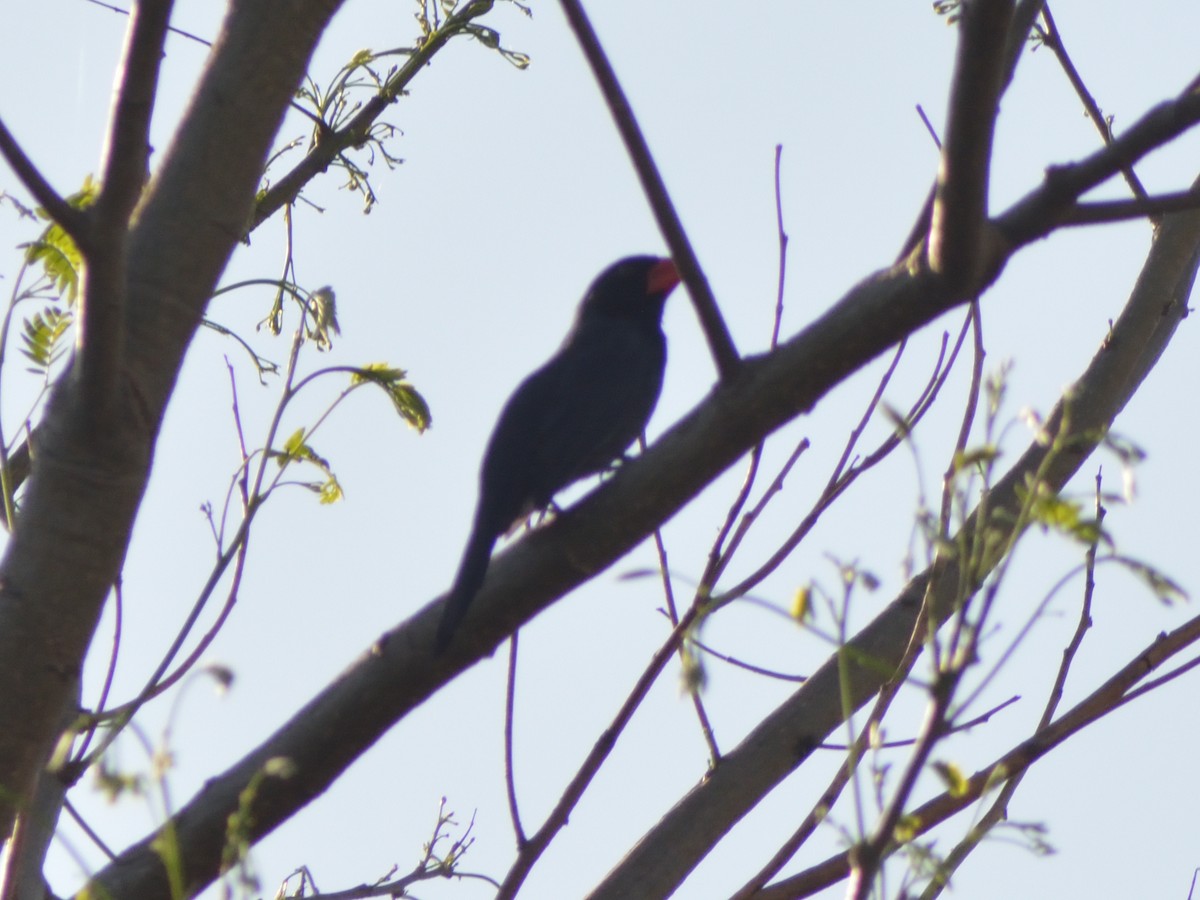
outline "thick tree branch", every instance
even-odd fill
[[[57,736],[57,725],[94,633],[103,602],[121,566],[147,477],[157,432],[182,359],[218,278],[243,232],[269,147],[318,39],[338,5],[338,0],[234,2],[192,103],[147,195],[126,244],[126,351],[113,414],[97,429],[77,377],[63,379],[55,390],[37,439],[33,477],[28,484],[18,525],[0,561],[0,739],[0,840],[6,836]]]
[[[723,380],[731,376],[739,361],[738,353],[711,289],[672,202],[627,98],[579,0],[560,0],[565,15],[580,44],[616,124],[671,254],[687,286],[719,374]]]
[[[1037,17],[1040,13],[1044,0],[1020,0],[1014,12],[1009,26],[1004,53],[1004,64],[1001,94],[1009,87]],[[938,186],[935,181],[901,249],[899,259],[905,258],[929,236],[930,224],[934,200]]]
[[[84,248],[86,260],[79,309],[78,358],[74,371],[85,397],[81,407],[99,428],[112,413],[124,343],[124,309],[126,293],[126,248],[129,220],[148,176],[149,130],[172,0],[138,0],[131,13],[122,60],[118,68],[108,136],[101,159],[101,190],[91,214],[90,238]]]
[[[148,178],[149,132],[165,38],[174,0],[138,0],[132,11],[121,62],[116,75],[115,94],[108,135],[101,162],[101,189],[96,205],[98,227],[125,227]]]
[[[965,0],[959,25],[959,43],[931,221],[929,259],[931,268],[956,283],[974,281],[979,275],[975,268],[983,257],[981,246],[986,218],[992,146],[999,99],[1006,76],[1005,51],[1013,15],[1013,0]]]

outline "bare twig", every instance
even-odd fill
[[[1052,51],[1083,104],[1087,114],[1097,128],[1105,145],[1111,144],[1113,139],[1111,119],[1104,116],[1097,102],[1086,86],[1066,49],[1048,4],[1044,2],[1041,14],[1045,27],[1041,32],[1042,40]],[[1121,171],[1135,197],[1143,201],[1148,199],[1147,193],[1131,165],[1122,166]]]
[[[701,589],[711,591],[732,557],[737,544],[753,522],[756,513],[743,518],[730,546],[726,549],[725,542],[749,498],[756,480],[761,460],[764,444],[760,442],[750,452],[747,470],[737,494],[727,513],[710,550],[705,570],[700,580]],[[773,350],[778,344],[784,305],[786,278],[786,257],[789,238],[784,227],[781,185],[781,169],[782,145],[776,145],[774,165],[774,189],[779,256],[775,308],[771,331],[770,346]],[[797,447],[758,504],[759,511],[771,496],[782,488],[783,479],[809,443],[805,438]]]
[[[206,47],[212,47],[211,42],[192,33],[170,25],[167,30],[171,33],[175,34],[202,45]],[[101,0],[87,0],[92,4],[119,14],[127,16],[130,14],[128,10],[117,6],[113,4],[106,3]]]
[[[786,281],[786,267],[789,238],[784,225],[781,186],[781,160],[783,147],[780,143],[775,149],[774,176],[774,187],[777,231],[779,247],[778,255],[779,261],[777,284],[777,296],[769,348],[774,349],[778,344],[784,305],[784,292]]]
[[[521,885],[554,836],[565,826],[572,810],[614,747],[617,739],[675,652],[701,611],[699,606],[693,606],[682,618],[671,634],[655,654],[609,726],[602,734],[542,826],[524,845],[496,895],[496,900],[508,900],[516,895]]]
[[[513,746],[515,690],[519,641],[519,632],[514,632],[509,642],[509,657],[506,681],[504,731],[504,757],[506,790],[510,817],[517,847],[521,848],[526,844],[527,840],[521,821],[516,791]]]
[[[700,726],[701,732],[709,751],[710,765],[716,765],[720,758],[720,750],[716,740],[714,731],[700,692],[700,685],[696,679],[700,673],[696,668],[697,663],[689,657],[688,642],[696,643],[693,638],[680,641],[678,650],[684,673],[684,682],[690,696]],[[671,582],[670,572],[666,549],[662,537],[661,529],[656,529],[653,536],[659,567],[660,576],[667,605],[667,613],[673,629],[680,623],[673,589]],[[702,604],[702,598],[698,595],[693,602],[698,605]],[[644,450],[644,437],[641,444]]]
[[[1063,216],[1059,224],[1063,226],[1074,226],[1102,224],[1146,218],[1156,221],[1165,213],[1184,211],[1200,207],[1200,193],[1193,190],[1188,190],[1128,200],[1079,203]]]

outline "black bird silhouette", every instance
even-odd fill
[[[671,260],[649,256],[634,256],[615,262],[597,277],[584,296],[571,329],[557,354],[520,384],[502,410],[483,457],[478,503],[472,528],[437,631],[436,646],[440,652],[448,645],[484,579],[496,539],[529,515],[548,506],[554,494],[579,479],[604,470],[628,448],[643,431],[658,399],[665,369],[666,341],[660,325],[666,298],[680,280]]]

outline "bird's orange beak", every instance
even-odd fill
[[[677,268],[671,259],[663,259],[650,269],[647,279],[647,292],[651,294],[668,293],[681,281]]]

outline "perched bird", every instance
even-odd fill
[[[658,399],[665,369],[666,341],[660,325],[666,298],[680,280],[672,261],[648,255],[623,258],[603,271],[588,288],[564,343],[552,358],[520,384],[502,410],[483,456],[478,503],[472,528],[438,628],[436,645],[439,652],[449,643],[483,581],[496,540],[535,511],[547,508],[556,492],[579,479],[604,470],[628,448],[643,431]]]

